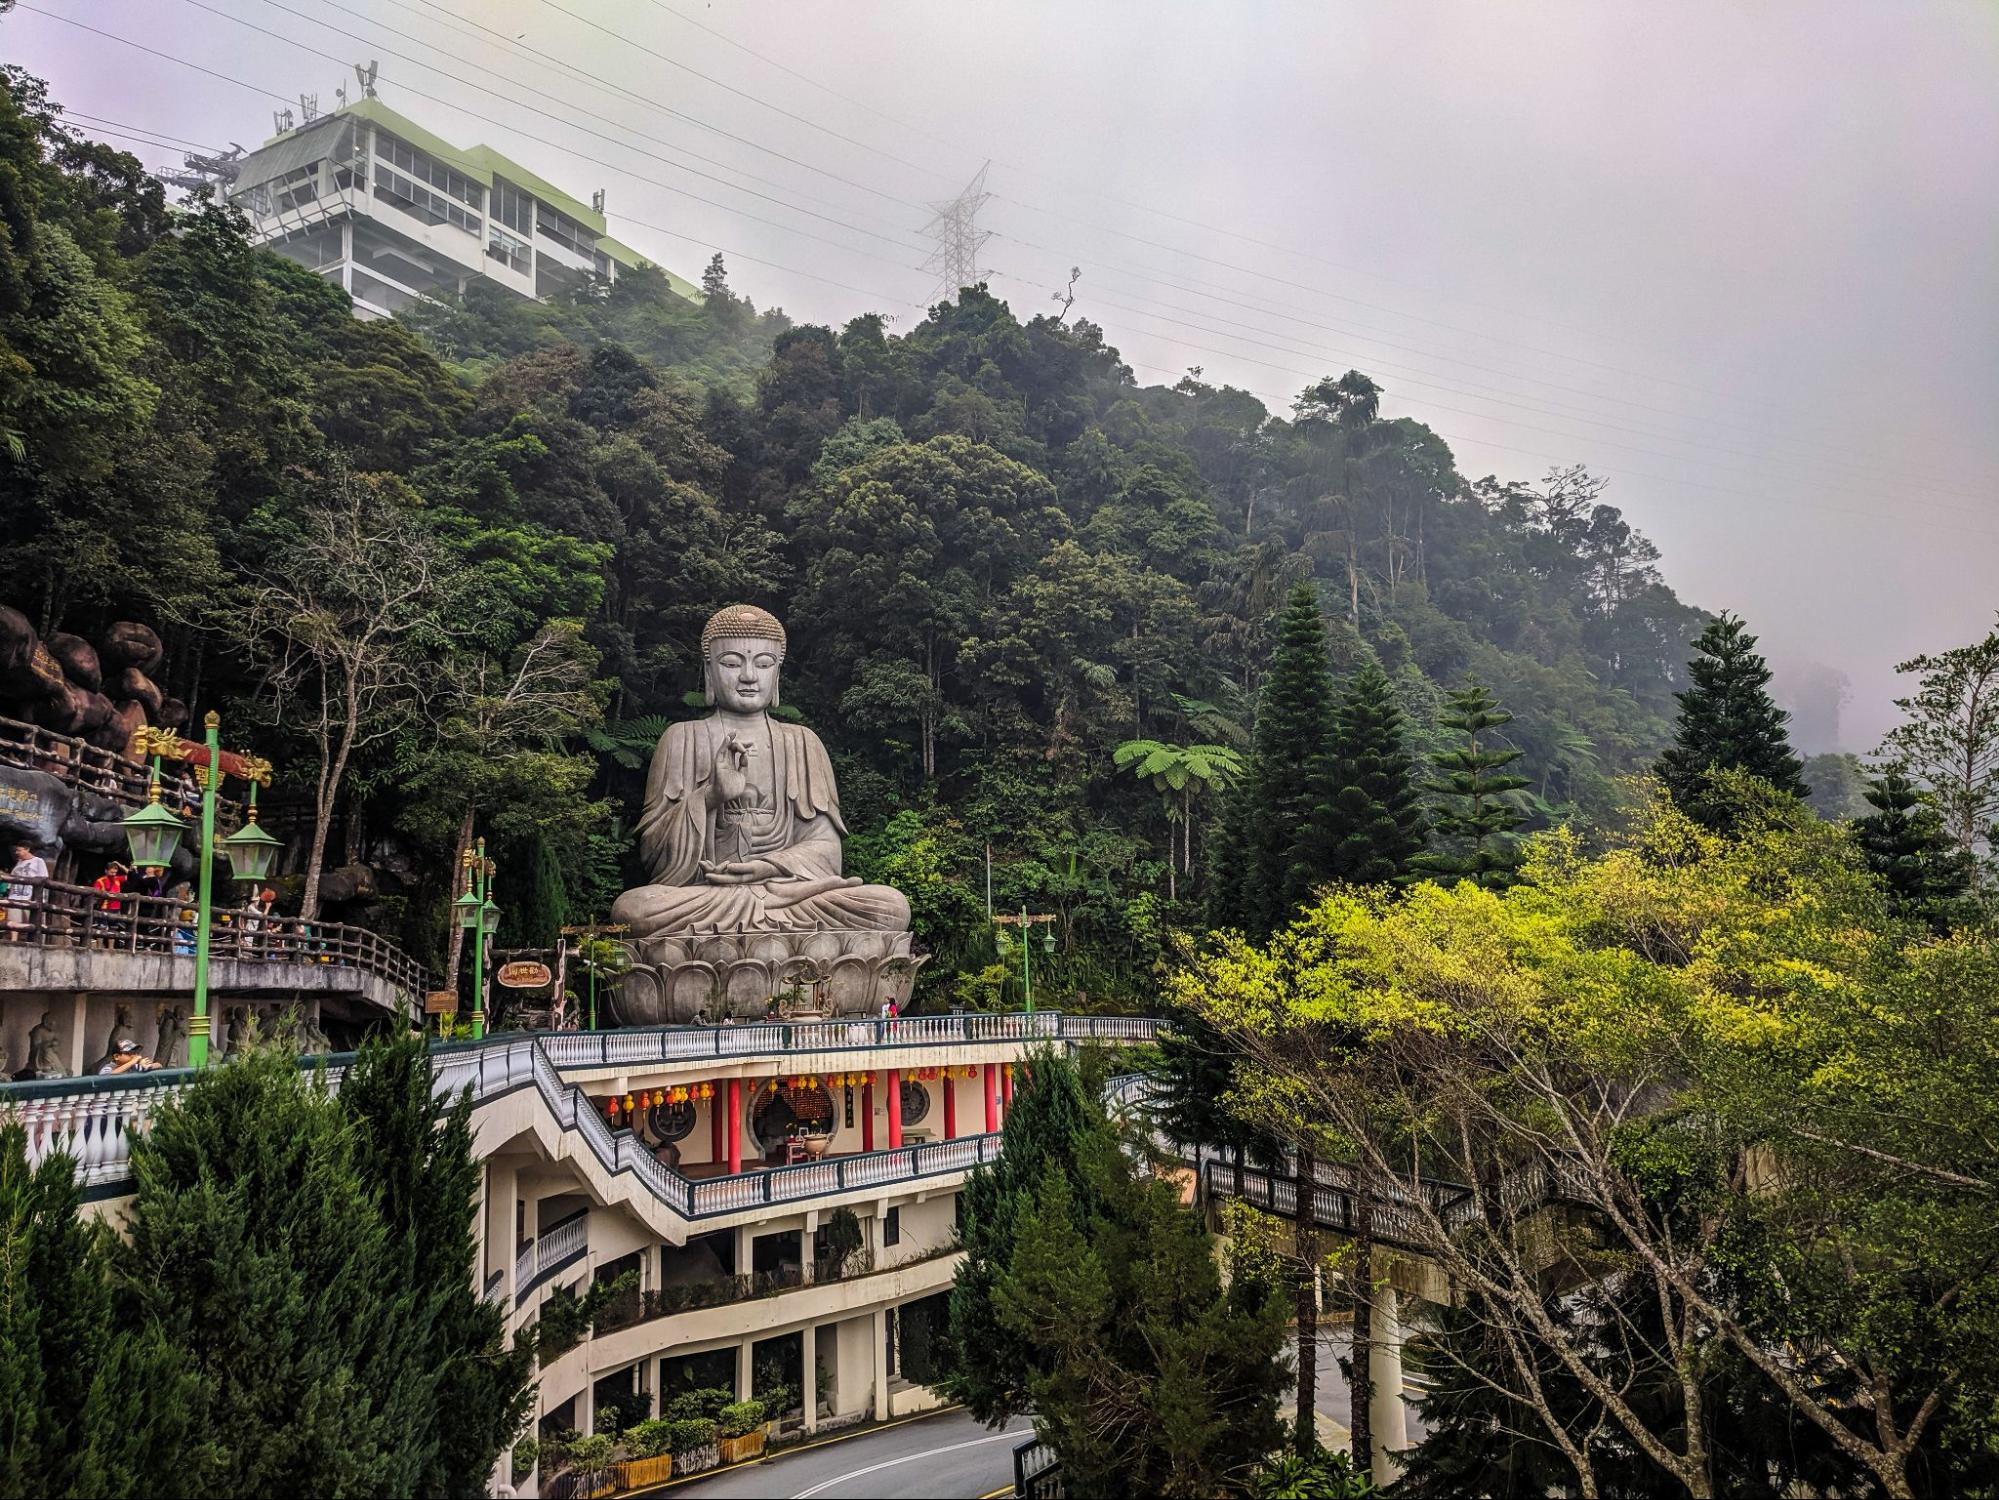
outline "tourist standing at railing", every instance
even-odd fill
[[[277,891],[265,888],[254,893],[245,909],[240,923],[241,949],[244,957],[254,957],[263,945],[262,936],[275,905]]]
[[[176,883],[168,894],[171,901],[175,903],[172,913],[172,952],[180,956],[195,955],[197,943],[196,925],[199,915],[190,881]]]
[[[129,868],[115,859],[92,884],[92,890],[99,894],[91,924],[94,930],[103,935],[101,941],[106,948],[115,948],[118,944],[119,917],[123,908],[118,898],[124,889]]]
[[[10,918],[8,935],[10,941],[19,941],[22,929],[32,935],[40,920],[40,910],[46,894],[41,888],[49,881],[49,867],[30,844],[22,840],[14,846],[15,859],[8,876]]]
[[[158,867],[138,869],[127,878],[124,896],[142,898],[130,903],[134,920],[142,928],[145,947],[155,950],[165,949],[169,923],[165,909],[158,904],[165,891],[164,870]]]

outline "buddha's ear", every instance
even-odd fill
[[[717,700],[715,681],[715,666],[712,661],[704,658],[702,673],[702,688],[705,704],[710,707],[714,706]]]
[[[781,702],[781,681],[782,671],[781,663],[773,672],[771,704],[773,708],[780,706]]]

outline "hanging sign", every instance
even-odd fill
[[[501,965],[495,976],[496,982],[503,987],[526,989],[548,987],[553,981],[553,974],[547,964],[538,961],[518,960]]]

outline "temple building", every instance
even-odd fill
[[[490,147],[456,148],[370,96],[277,135],[243,159],[228,198],[249,217],[253,240],[337,282],[351,295],[357,317],[388,317],[439,289],[461,292],[476,279],[529,298],[544,299],[597,278],[612,280],[645,264],[637,253],[607,234],[600,193],[594,205],[581,202]],[[699,289],[667,272],[672,290],[694,299]]]

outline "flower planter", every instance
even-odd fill
[[[671,1455],[675,1474],[686,1475],[699,1473],[717,1466],[719,1459],[716,1445],[711,1443],[700,1448],[688,1450]]]
[[[727,1437],[719,1439],[719,1449],[722,1463],[737,1463],[760,1456],[764,1450],[766,1439],[765,1431],[760,1427],[751,1432],[734,1438]]]
[[[617,1489],[628,1490],[662,1482],[671,1477],[674,1471],[674,1460],[671,1453],[652,1457],[624,1461],[615,1467]]]

